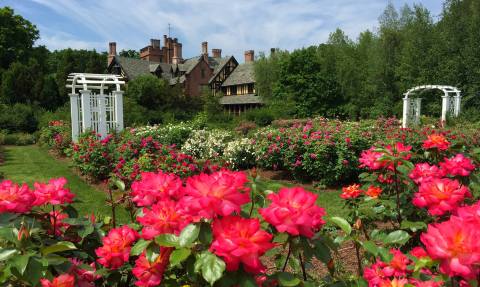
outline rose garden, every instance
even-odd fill
[[[379,17],[378,25],[350,37],[367,10],[376,11],[383,1],[6,1],[0,8],[0,287],[480,287],[480,0],[444,0],[442,7],[432,11],[408,0],[391,1]],[[168,22],[168,37],[152,39],[146,48],[132,42],[148,33],[159,36],[159,23]],[[193,52],[191,42],[208,37],[214,46],[210,55],[207,41],[201,42],[201,54]],[[246,59],[238,59],[239,49],[265,49],[267,44],[284,46],[269,51],[242,50]],[[343,25],[324,39],[324,24]],[[423,1],[430,10],[438,1]],[[38,28],[18,12],[38,22]],[[118,46],[132,45],[117,53]]]
[[[126,129],[122,132],[101,138],[94,131],[83,134],[75,144],[70,142],[70,126],[57,120],[41,131],[41,142],[58,158],[70,158],[76,170],[89,180],[103,183],[105,203],[111,211],[106,214],[85,213],[73,207],[78,190],[70,190],[64,178],[53,178],[46,182],[36,182],[31,186],[5,179],[0,186],[0,200],[2,247],[0,254],[3,282],[17,286],[91,286],[233,286],[477,286],[480,273],[480,205],[477,201],[480,184],[478,174],[480,133],[477,129],[465,127],[452,129],[434,127],[400,128],[396,119],[380,119],[376,121],[347,122],[316,118],[303,121],[280,121],[269,127],[251,130],[247,133],[205,129],[200,122]],[[261,174],[275,173],[287,180],[276,191],[270,190]],[[327,200],[319,204],[318,194],[332,193],[342,201],[332,208]],[[325,186],[342,189],[340,193],[327,190]],[[118,219],[119,211],[128,215]]]

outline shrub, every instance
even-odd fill
[[[138,137],[151,137],[159,142],[163,144],[170,145],[174,145],[180,148],[189,137],[193,130],[192,124],[188,122],[186,123],[180,122],[182,123],[174,124],[148,126],[132,129],[133,134]]]
[[[51,121],[48,126],[41,129],[39,139],[39,143],[43,146],[45,146],[53,150],[57,153],[61,155],[65,155],[70,147],[72,142],[71,135],[71,131],[70,124],[62,121]]]
[[[275,116],[273,112],[270,108],[264,107],[263,107],[256,109],[252,109],[246,112],[245,116],[248,121],[252,121],[256,123],[257,125],[262,126],[266,126],[270,124],[275,118]]]
[[[225,148],[228,142],[233,139],[233,133],[223,130],[216,129],[214,130],[205,130],[197,130],[193,131],[189,139],[186,141],[181,150],[187,154],[191,155],[198,159],[215,159],[222,156]]]
[[[254,122],[242,121],[235,129],[235,131],[241,134],[241,135],[246,136],[249,132],[254,130],[257,127],[255,123]]]
[[[21,133],[12,133],[0,132],[0,145],[15,145],[19,146],[28,145],[34,144],[36,142],[36,138],[33,134]]]
[[[23,132],[32,133],[36,131],[38,123],[35,111],[34,112],[35,107],[29,105],[23,104],[15,104],[11,106],[5,105],[0,104],[0,127],[10,132]]]
[[[255,148],[251,139],[245,138],[241,138],[228,142],[223,152],[223,156],[229,167],[239,170],[248,169],[255,166]]]
[[[111,135],[109,135],[103,139],[100,139],[100,136],[94,132],[88,132],[79,136],[78,142],[73,144],[72,155],[74,166],[78,168],[82,174],[86,175],[96,180],[103,180],[108,178],[114,167],[113,154],[115,147],[115,138]]]

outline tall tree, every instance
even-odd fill
[[[30,22],[19,15],[16,15],[12,9],[8,7],[0,8],[0,69],[7,69],[10,65],[12,63],[16,61],[21,61],[26,62],[31,52],[32,47],[34,43],[39,37],[39,32],[35,25]]]

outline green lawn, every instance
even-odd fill
[[[80,214],[87,214],[93,213],[100,216],[111,216],[110,208],[105,203],[106,194],[102,191],[96,189],[86,183],[79,177],[73,173],[68,161],[61,161],[57,160],[50,155],[47,150],[34,145],[30,146],[8,146],[4,147],[4,163],[0,164],[0,173],[4,174],[5,178],[18,183],[26,183],[31,186],[36,181],[46,181],[51,178],[60,177],[65,177],[68,181],[68,186],[75,195],[78,202],[73,204]],[[128,222],[127,213],[123,210],[117,210],[118,222]]]

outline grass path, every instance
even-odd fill
[[[60,161],[52,157],[47,150],[35,145],[29,146],[8,146],[4,147],[4,161],[0,166],[0,173],[3,173],[5,178],[18,183],[26,183],[32,187],[35,181],[46,181],[51,178],[64,177],[68,180],[68,187],[72,192],[76,194],[76,198],[79,202],[73,203],[74,207],[78,210],[80,215],[93,213],[96,215],[111,216],[110,209],[105,203],[106,194],[102,191],[96,189],[85,182],[80,177],[73,173],[68,161]],[[121,223],[127,221],[127,214],[122,210],[118,210],[118,219]]]

